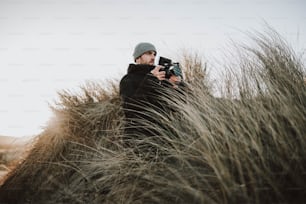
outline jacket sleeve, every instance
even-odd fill
[[[123,77],[123,78],[120,82],[120,95],[124,98],[131,97],[133,98],[139,96],[143,96],[153,91],[154,91],[154,86],[157,84],[159,84],[159,80],[154,76],[152,74],[148,74],[143,77],[138,79],[134,76],[127,75]]]
[[[133,96],[135,90],[135,86],[133,82],[132,84],[132,81],[128,75],[125,75],[120,82],[120,96],[124,99],[128,98],[129,97]]]
[[[135,94],[144,96],[150,94],[154,92],[155,89],[159,84],[160,86],[160,82],[157,77],[156,77],[150,73],[149,73],[145,75],[145,76],[135,91]]]

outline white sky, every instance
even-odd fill
[[[127,66],[132,60],[133,47],[139,42],[144,41],[151,42],[157,47],[159,55],[173,58],[179,54],[182,48],[197,50],[209,59],[217,58],[231,38],[240,43],[247,40],[243,33],[252,30],[263,31],[265,21],[274,28],[298,51],[305,50],[306,46],[306,1],[302,0],[191,0],[156,0],[152,1],[130,0],[19,0],[0,0],[0,91],[1,95],[0,106],[0,135],[16,136],[20,137],[40,133],[52,114],[47,104],[57,99],[57,91],[64,89],[76,90],[88,80],[98,81],[112,78],[119,79],[125,74]]]

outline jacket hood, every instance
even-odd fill
[[[156,67],[154,65],[138,64],[129,64],[128,71],[127,73],[130,74],[146,74],[148,73]]]

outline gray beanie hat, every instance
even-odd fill
[[[142,42],[138,44],[137,44],[134,50],[134,51],[133,55],[134,59],[135,60],[143,54],[148,51],[153,51],[157,52],[155,46],[153,44],[146,42]]]

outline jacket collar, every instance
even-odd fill
[[[128,71],[127,73],[129,74],[133,73],[131,74],[146,74],[148,73],[156,67],[154,65],[138,64],[129,64]]]

